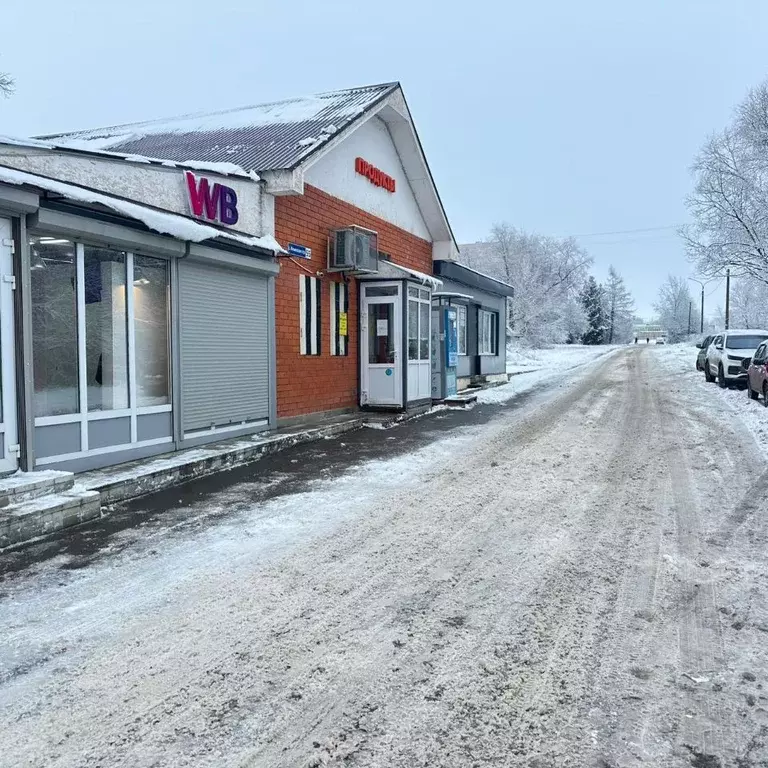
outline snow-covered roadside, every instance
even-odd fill
[[[707,405],[708,413],[729,423],[735,415],[750,432],[764,454],[768,455],[768,410],[763,405],[762,399],[758,401],[751,401],[743,389],[722,389],[713,383],[706,383],[702,372],[695,370],[697,350],[690,342],[653,348],[653,353],[657,361],[666,371],[676,374],[687,392],[701,403]]]
[[[543,382],[555,381],[558,376],[599,359],[623,347],[607,346],[560,345],[548,349],[534,350],[516,350],[508,354],[507,373],[515,373],[507,384],[479,392],[477,403],[504,403],[518,395],[534,388]]]
[[[507,351],[507,373],[514,374],[529,372],[546,368],[560,368],[564,366],[568,368],[601,356],[610,350],[618,347],[605,345],[606,346],[567,345],[563,344],[553,346],[548,348],[536,349],[524,347],[510,347]]]

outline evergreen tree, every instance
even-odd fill
[[[580,299],[586,315],[587,323],[587,329],[582,338],[582,343],[588,345],[598,345],[604,343],[605,327],[605,318],[603,306],[603,289],[596,281],[594,277],[590,275],[582,291]]]
[[[604,289],[604,309],[606,329],[605,340],[608,344],[629,342],[632,332],[633,324],[634,302],[622,278],[612,265],[610,267]]]

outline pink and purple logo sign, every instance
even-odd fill
[[[186,171],[185,174],[191,209],[194,216],[229,226],[236,224],[239,218],[237,207],[237,196],[234,189],[216,182],[211,184],[207,177],[196,177],[191,171]]]

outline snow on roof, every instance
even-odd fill
[[[432,293],[432,298],[458,298],[470,300],[475,297],[472,295],[462,293],[446,291],[436,291]]]
[[[512,288],[510,284],[494,276],[478,270],[472,268],[461,262],[458,262],[459,266],[468,271],[485,278],[489,279],[506,286]],[[461,249],[465,246],[460,246]]]
[[[134,154],[108,151],[100,148],[101,142],[74,142],[62,144],[41,141],[33,139],[0,135],[0,144],[67,151],[68,152],[78,151],[131,162],[149,164],[159,164],[165,167],[204,171],[225,176],[238,176],[251,179],[258,182],[260,178],[253,170],[247,170],[232,162],[174,161]]]
[[[223,238],[245,245],[271,251],[275,254],[285,252],[273,236],[256,237],[223,230],[193,220],[182,215],[166,212],[79,186],[0,165],[0,181],[11,184],[33,186],[77,202],[101,205],[129,218],[140,221],[150,229],[182,240],[196,243],[215,238]]]
[[[439,290],[443,283],[440,279],[431,275],[414,270],[400,265],[390,261],[379,261],[379,273],[377,276],[380,280],[382,273],[386,273],[388,266],[407,274],[408,276],[417,280],[424,285],[429,285],[434,291]]]
[[[229,162],[246,169],[260,171],[293,167],[308,152],[309,138],[317,139],[316,148],[384,97],[399,87],[397,83],[386,83],[216,112],[190,114],[168,119],[155,120],[82,131],[46,135],[38,138],[61,145],[81,149],[95,148],[183,162]]]

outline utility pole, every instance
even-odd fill
[[[703,333],[704,329],[704,304],[705,294],[704,290],[707,283],[716,278],[712,278],[709,280],[703,281],[696,278],[689,277],[688,279],[699,284],[701,287],[700,328],[700,333]]]
[[[726,286],[725,309],[725,330],[729,330],[730,310],[730,268],[726,268]]]
[[[687,335],[690,336],[691,334],[691,327],[692,305],[692,301],[689,301],[688,325]]]

